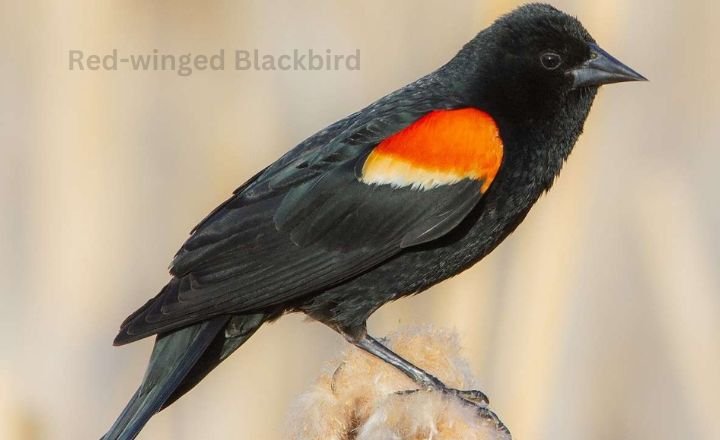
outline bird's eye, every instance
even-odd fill
[[[562,57],[556,53],[552,52],[546,52],[540,55],[540,59],[541,63],[545,69],[550,70],[554,70],[558,68],[562,63]]]

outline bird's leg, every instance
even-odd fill
[[[454,395],[464,400],[485,406],[489,403],[488,399],[486,395],[480,391],[472,390],[457,390],[448,387],[437,378],[406,360],[386,347],[381,343],[372,337],[364,330],[351,334],[347,333],[343,333],[347,340],[356,346],[397,368],[424,389],[434,389],[445,393]]]
[[[511,438],[509,431],[495,413],[487,408],[488,400],[484,393],[473,390],[467,391],[450,389],[437,378],[409,362],[386,347],[381,343],[367,334],[364,328],[352,333],[341,332],[349,342],[395,367],[412,379],[424,389],[433,389],[459,398],[466,403],[476,408],[479,416],[493,424],[499,432],[505,433],[507,439]],[[412,390],[400,393],[411,393],[419,390]]]

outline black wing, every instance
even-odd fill
[[[176,256],[170,269],[175,279],[156,297],[128,318],[122,327],[115,343],[126,343],[155,333],[167,331],[220,314],[244,312],[285,304],[300,297],[321,291],[365,272],[408,247],[438,238],[456,226],[472,209],[481,197],[482,181],[467,180],[426,190],[367,184],[358,179],[357,172],[369,151],[385,138],[403,129],[422,116],[439,108],[453,108],[454,102],[439,107],[431,98],[423,102],[410,93],[411,100],[387,98],[317,134],[303,143],[238,189],[233,196],[198,225]]]

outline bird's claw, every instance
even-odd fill
[[[512,438],[511,434],[509,430],[495,413],[489,409],[485,406],[475,405],[478,414],[480,418],[489,423],[495,428],[496,432],[500,433],[504,436],[504,440],[511,440]]]
[[[475,405],[483,406],[485,407],[489,405],[489,399],[482,391],[476,390],[459,390],[442,386],[438,387],[433,386],[425,388],[429,391],[435,390],[446,394],[451,395]],[[415,389],[411,390],[404,390],[396,392],[395,394],[402,395],[411,394],[422,390],[420,389]]]
[[[489,423],[494,427],[496,431],[502,433],[506,440],[511,440],[511,435],[509,430],[495,413],[488,408],[489,400],[487,396],[482,392],[478,390],[459,390],[447,388],[443,391],[458,398],[466,404],[475,408],[480,418]]]
[[[485,407],[489,405],[489,400],[487,396],[482,392],[478,390],[467,390],[445,389],[444,392],[448,393],[475,404]]]
[[[458,398],[465,404],[475,408],[480,418],[494,426],[497,432],[504,434],[504,440],[511,440],[511,435],[508,429],[502,422],[496,414],[487,407],[489,403],[489,399],[483,392],[476,390],[460,390],[444,387],[440,388],[431,387],[424,389],[420,389],[404,390],[395,392],[396,395],[407,395],[422,391],[431,391],[435,390]]]

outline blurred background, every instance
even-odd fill
[[[156,293],[169,277],[165,268],[193,225],[246,179],[310,134],[443,64],[477,32],[522,2],[493,0],[313,1],[68,1],[2,2],[0,17],[0,300],[0,439],[97,439],[111,424],[141,380],[152,340],[114,349],[110,344],[122,319]],[[720,439],[720,189],[718,185],[720,92],[717,38],[720,3],[707,0],[557,1],[553,5],[579,17],[604,48],[651,79],[651,83],[615,85],[601,90],[582,137],[556,185],[513,236],[476,267],[422,295],[388,305],[373,316],[368,327],[377,336],[402,326],[423,323],[457,329],[469,360],[493,406],[518,439]],[[280,440],[291,404],[345,344],[338,335],[297,315],[265,327],[187,397],[152,419],[140,438],[153,439],[245,438]],[[196,72],[185,78],[172,71],[69,71],[68,52],[105,53],[212,53],[255,48],[274,54],[308,49],[361,54],[360,71],[283,72],[249,71]]]

